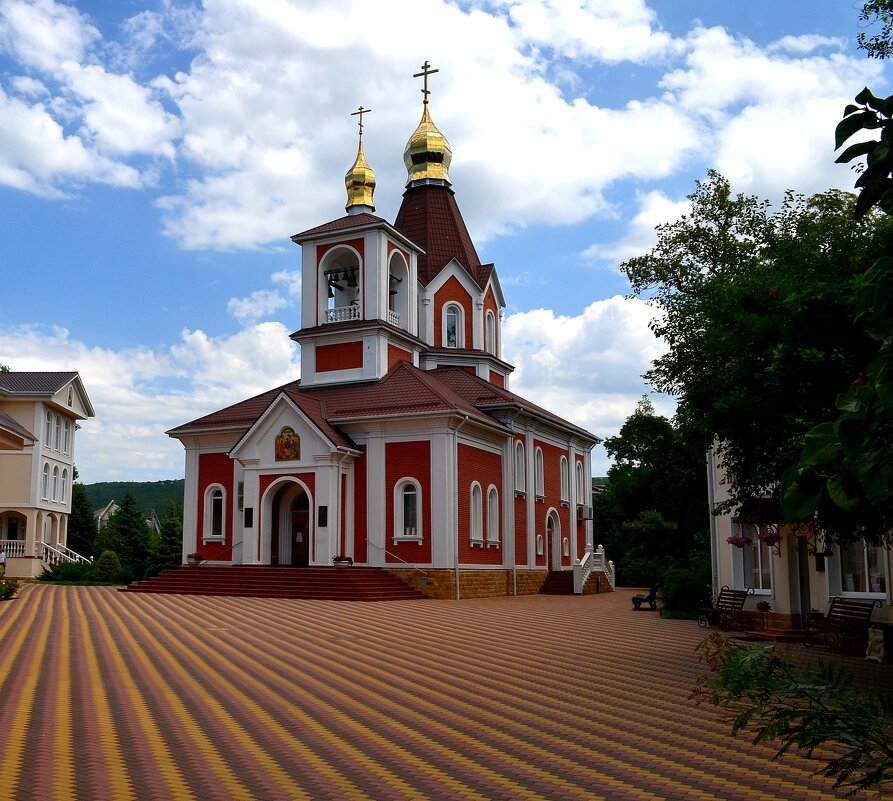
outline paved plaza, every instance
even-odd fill
[[[0,608],[0,799],[72,801],[210,799],[420,801],[578,799],[727,801],[836,798],[827,780],[812,776],[815,765],[791,756],[772,763],[770,748],[752,747],[747,737],[731,738],[717,710],[687,700],[700,669],[693,648],[705,633],[691,621],[662,620],[653,612],[633,612],[628,591],[581,597],[540,596],[478,600],[361,603],[123,594],[110,588],[30,586]],[[882,679],[890,668],[872,667]]]

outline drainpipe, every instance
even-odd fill
[[[459,544],[459,522],[457,513],[454,522],[454,531],[455,551],[454,555],[455,565],[455,600],[461,600],[460,585]],[[458,504],[458,434],[461,429],[469,419],[469,415],[464,415],[462,420],[456,428],[454,432],[454,452],[456,456],[456,460],[454,474],[454,496]]]
[[[718,594],[718,577],[719,573],[716,540],[716,529],[717,525],[715,512],[715,484],[714,480],[715,474],[715,453],[712,446],[707,449],[706,459],[707,473],[709,515],[710,541],[712,584],[713,598]]]

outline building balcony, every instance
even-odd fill
[[[360,320],[360,310],[358,306],[351,305],[326,309],[326,323],[336,323],[349,321]]]

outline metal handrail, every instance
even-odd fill
[[[203,561],[218,561],[222,555],[228,553],[231,561],[232,559],[232,553],[235,547],[242,544],[244,540],[242,540],[233,543],[228,549],[226,548],[217,551],[213,558],[206,557],[202,552],[202,557]],[[201,552],[198,548],[196,552],[201,553]],[[216,547],[220,548],[219,543]]]
[[[366,538],[366,542],[382,551],[387,555],[391,556],[415,570],[416,570],[426,576],[429,574],[426,571],[419,567],[408,562],[400,557],[400,556],[389,551],[383,546],[379,545],[368,538]]]

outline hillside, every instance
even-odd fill
[[[133,494],[139,507],[144,510],[154,509],[159,517],[163,516],[165,509],[172,503],[183,504],[184,490],[184,479],[149,482],[101,482],[85,485],[91,505],[94,510],[103,507],[113,500],[120,502],[128,491]]]

